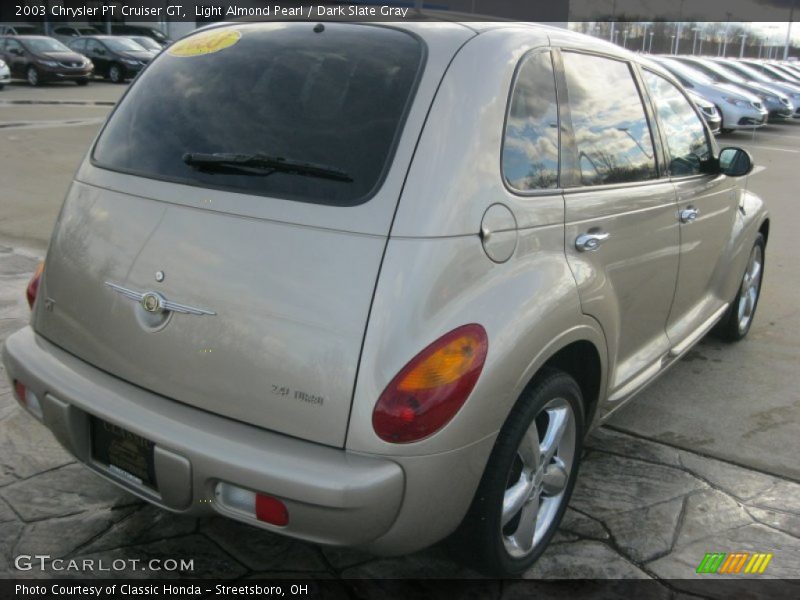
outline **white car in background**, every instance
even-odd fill
[[[11,79],[10,76],[10,70],[8,66],[4,60],[0,59],[0,90],[2,90],[5,85],[9,83]]]

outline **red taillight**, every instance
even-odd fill
[[[279,526],[283,526],[288,525],[289,517],[287,508],[283,502],[273,497],[261,493],[257,493],[255,499],[255,508],[256,518],[261,521]]]
[[[474,387],[482,370],[488,350],[488,340],[484,328],[477,324],[470,324],[458,328],[443,336],[427,347],[406,365],[390,383],[380,397],[373,412],[373,427],[378,436],[385,441],[395,443],[406,443],[416,441],[435,433],[451,420],[464,403]]]
[[[13,385],[15,395],[19,403],[24,406],[26,405],[26,389],[24,385],[19,380],[14,380]]]
[[[44,268],[44,262],[41,262],[37,267],[35,272],[28,284],[26,291],[26,295],[29,306],[32,310],[36,299],[40,282]]]

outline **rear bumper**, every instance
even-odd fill
[[[405,478],[403,468],[388,458],[361,455],[292,438],[218,416],[160,397],[105,373],[58,348],[27,327],[7,338],[2,357],[10,378],[19,380],[41,400],[44,423],[61,443],[83,463],[103,477],[150,502],[176,512],[199,515],[216,512],[275,532],[315,542],[339,545],[366,545],[387,533],[396,521],[404,495]],[[92,458],[88,415],[94,415],[155,442],[156,479],[159,483],[158,493],[122,478]],[[289,511],[289,525],[280,528],[240,516],[219,503],[213,491],[220,480],[283,499]]]

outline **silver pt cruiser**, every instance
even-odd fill
[[[411,552],[453,535],[480,570],[501,575],[521,573],[541,554],[558,526],[576,480],[584,435],[667,369],[713,328],[730,341],[743,338],[751,325],[759,294],[770,222],[761,200],[742,187],[752,162],[743,149],[720,149],[675,77],[617,47],[563,30],[520,24],[442,24],[253,23],[215,26],[174,44],[146,68],[111,115],[74,179],[56,225],[45,264],[28,286],[32,323],[8,339],[2,355],[20,403],[43,422],[65,447],[97,474],[166,510],[195,514],[215,513],[311,542],[361,547],[385,555]]]

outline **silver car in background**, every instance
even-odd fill
[[[569,31],[527,24],[419,22],[387,23],[222,23],[183,38],[160,53],[137,78],[115,108],[74,177],[53,232],[45,263],[30,282],[31,323],[5,340],[2,357],[18,402],[94,473],[154,504],[181,514],[221,515],[291,537],[389,555],[413,552],[447,538],[473,567],[500,576],[523,573],[544,552],[567,508],[587,434],[678,361],[712,328],[726,341],[741,341],[751,329],[759,297],[770,225],[765,203],[742,185],[753,164],[746,150],[719,147],[676,77],[617,46]]]
[[[711,60],[694,57],[680,56],[681,57],[671,57],[699,70],[719,84],[727,84],[734,85],[759,97],[760,97],[769,114],[769,119],[785,119],[792,118],[795,109],[795,105],[786,93],[780,86],[772,85],[751,79],[747,79],[732,71],[720,63]]]
[[[730,59],[716,58],[714,61],[745,78],[750,79],[759,83],[772,89],[779,90],[791,98],[795,106],[795,117],[800,116],[800,86],[793,83],[783,81],[779,81],[771,77],[743,61]]]
[[[722,117],[714,104],[696,92],[689,90],[687,90],[688,95],[699,109],[706,123],[713,134],[718,135],[721,131]]]
[[[762,127],[767,123],[768,113],[759,97],[733,85],[727,84],[718,84],[701,72],[679,61],[659,56],[648,56],[672,73],[687,89],[695,91],[716,105],[722,116],[721,128],[723,132],[739,129],[752,129]]]
[[[4,89],[4,86],[10,83],[11,79],[9,66],[5,62],[4,60],[0,59],[0,90]]]

